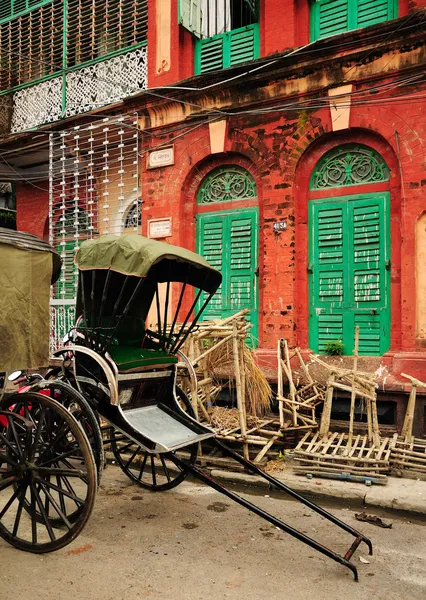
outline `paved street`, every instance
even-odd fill
[[[193,483],[185,483],[171,492],[151,494],[135,487],[115,467],[107,467],[93,516],[83,534],[71,545],[52,555],[37,556],[18,552],[0,540],[0,599],[15,598],[21,600],[134,600],[140,598],[155,600],[213,600],[218,599],[245,600],[326,599],[423,600],[426,596],[426,522],[386,515],[393,523],[393,529],[382,529],[366,523],[357,523],[353,515],[359,508],[332,509],[338,516],[359,527],[373,540],[376,555],[369,557],[363,547],[353,559],[359,570],[360,582],[354,583],[350,572],[281,532],[209,489]],[[264,508],[286,518],[288,522],[344,553],[350,544],[350,538],[316,516],[307,516],[307,510],[290,501],[265,496],[265,492],[253,498]],[[360,554],[369,564],[360,561]]]

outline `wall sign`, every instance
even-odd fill
[[[150,152],[147,157],[147,168],[152,169],[175,164],[174,163],[174,147],[164,148]]]
[[[287,222],[285,221],[277,221],[279,222],[274,222],[273,227],[274,232],[277,233],[287,230]]]
[[[157,219],[152,219],[148,221],[148,237],[156,239],[168,237],[172,236],[172,221],[171,216],[167,218]]]

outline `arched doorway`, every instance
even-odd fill
[[[227,165],[211,171],[202,182],[197,195],[197,251],[223,274],[223,282],[204,314],[204,319],[225,318],[243,309],[248,309],[247,319],[253,324],[251,332],[254,338],[258,337],[258,242],[259,219],[257,200],[257,187],[254,179],[248,171],[236,165]]]
[[[309,346],[316,352],[325,353],[327,342],[342,341],[344,354],[353,354],[355,326],[360,326],[359,353],[365,355],[381,355],[389,349],[390,341],[390,226],[389,191],[383,191],[383,182],[389,182],[389,168],[381,156],[372,148],[359,144],[345,144],[325,154],[315,166],[310,182],[308,279],[309,283]],[[345,188],[351,186],[351,195],[345,194]]]

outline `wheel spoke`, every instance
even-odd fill
[[[64,514],[66,513],[66,508],[65,499],[63,493],[60,493],[59,496],[60,507]],[[58,476],[56,476],[56,481],[59,488],[63,489],[62,485],[61,484],[61,478]]]
[[[12,476],[3,480],[0,480],[0,491],[2,491],[17,481],[17,480],[16,476]]]
[[[30,462],[34,461],[35,456],[40,439],[41,435],[42,427],[44,423],[46,413],[46,409],[42,408],[39,418],[39,422],[38,422],[30,454]]]
[[[34,484],[30,484],[37,503],[39,507],[41,513],[47,530],[51,541],[55,541],[56,537],[54,533],[50,522],[47,516],[41,499],[38,490]]]
[[[30,489],[31,503],[31,508],[32,530],[32,541],[33,545],[37,544],[37,519],[35,501],[35,496],[31,485]]]
[[[17,512],[15,518],[14,524],[13,531],[12,535],[16,537],[17,535],[23,508],[28,484],[25,484],[22,488],[21,490]]]
[[[148,455],[148,453],[145,453],[140,469],[139,475],[138,477],[139,481],[141,481],[144,469],[147,461]]]
[[[140,450],[140,446],[138,447],[137,447],[135,451],[127,462],[124,467],[124,469],[127,469],[132,462],[135,457],[139,451]]]
[[[77,503],[81,505],[85,504],[84,503],[84,500],[76,495],[64,490],[62,487],[58,486],[51,482],[36,476],[36,478],[42,485],[44,489],[45,485],[46,487],[50,488],[67,497],[73,500]]]
[[[2,440],[5,445],[18,457],[18,460],[21,456],[21,455],[18,451],[18,449],[14,447],[11,443],[4,435],[5,434],[0,433],[0,440]],[[18,448],[20,449],[19,445]]]
[[[3,508],[0,513],[0,520],[2,519],[14,501],[18,496],[20,492],[20,488],[17,488],[14,492],[13,494]]]
[[[8,415],[8,422],[14,438],[16,443],[17,450],[20,457],[21,458],[23,458],[23,454],[21,448],[21,444],[18,437],[12,415]]]
[[[163,456],[161,454],[159,455],[163,468],[164,472],[166,476],[168,482],[172,481],[171,480],[169,471],[164,460]]]
[[[39,469],[41,467],[43,468],[48,466],[54,463],[56,463],[63,460],[63,459],[71,457],[75,454],[76,450],[77,449],[73,448],[72,449],[60,455],[53,457],[46,461],[41,464],[38,465]]]
[[[124,453],[127,449],[136,444],[133,441],[131,442],[125,446],[120,447],[120,453]],[[123,439],[125,439],[124,437]]]
[[[151,455],[151,460],[152,478],[154,487],[157,485],[156,478],[155,466],[154,461],[154,455]]]
[[[67,478],[68,477],[62,477],[59,479],[63,480],[63,482],[65,486],[69,493],[75,495],[76,497],[75,491],[71,484]],[[79,505],[73,498],[73,500],[76,504],[77,507],[79,507]]]
[[[49,499],[49,500],[53,507],[68,529],[71,530],[72,526],[65,514],[62,511],[53,497],[50,493],[48,489],[46,489],[44,483],[46,482],[41,482],[41,486],[42,486],[44,492]]]
[[[68,469],[49,467],[41,467],[37,465],[34,468],[35,471],[52,475],[72,477],[78,478],[84,480],[88,475],[87,471],[76,469],[71,469],[73,468]]]

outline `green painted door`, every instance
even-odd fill
[[[309,293],[310,299],[309,344],[314,351],[324,353],[327,341],[341,340],[344,345],[344,354],[349,356],[353,352],[355,326],[360,325],[359,353],[363,355],[381,355],[390,348],[390,247],[389,224],[389,193],[380,193],[311,201],[309,207]]]
[[[203,316],[204,320],[219,318],[225,318],[245,308],[249,310],[247,318],[253,325],[251,332],[256,340],[258,335],[258,279],[257,275],[258,259],[258,208],[199,214],[197,218],[197,251],[222,273],[223,279],[221,286],[207,308]]]

